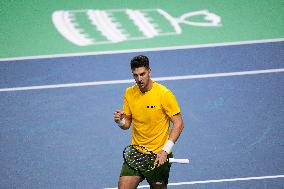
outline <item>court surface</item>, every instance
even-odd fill
[[[180,1],[176,10],[170,10],[175,3],[164,4],[162,0],[151,6],[144,2],[129,4],[128,9],[137,9],[158,7],[176,16],[188,11],[208,9],[222,17],[222,25],[215,28],[182,27],[185,33],[164,38],[159,36],[139,42],[129,41],[103,46],[80,47],[73,44],[55,31],[50,20],[52,11],[65,10],[74,11],[79,24],[83,25],[81,10],[92,7],[92,2],[85,2],[79,5],[73,1],[66,3],[54,3],[33,4],[17,4],[25,9],[38,7],[38,11],[30,12],[22,21],[15,17],[8,15],[19,9],[18,16],[27,13],[18,7],[5,4],[7,12],[0,12],[12,21],[4,24],[1,33],[0,68],[0,188],[7,189],[95,189],[116,188],[122,160],[122,150],[131,142],[131,130],[124,131],[117,127],[113,120],[113,112],[122,107],[124,90],[134,84],[129,65],[130,59],[134,56],[141,54],[149,56],[153,79],[167,86],[176,96],[180,106],[185,124],[185,128],[174,148],[174,157],[179,158],[189,158],[191,162],[187,165],[173,164],[168,189],[284,189],[284,42],[283,25],[281,12],[283,8],[276,4],[282,1],[258,2],[244,2],[238,6],[245,18],[235,19],[238,11],[232,1],[221,5],[212,0],[202,4],[191,1],[191,6],[182,6],[186,1]],[[125,9],[128,4],[113,4],[102,3],[98,5],[99,9],[110,11],[116,8]],[[28,34],[32,22],[39,25],[33,29],[34,34]],[[250,11],[246,4],[260,3]],[[21,25],[22,30],[12,29],[18,21]],[[260,12],[265,12],[258,17],[259,21],[250,21]],[[146,182],[142,182],[138,188],[149,188]],[[157,9],[151,9],[153,17]],[[86,22],[83,29],[88,29]]]
[[[284,119],[283,75],[284,67],[284,42],[278,42],[165,51],[143,52],[151,59],[152,77],[170,88],[175,94],[180,104],[186,127],[174,149],[175,158],[190,158],[190,165],[173,165],[172,168],[169,188],[284,188],[284,160],[284,131],[283,127]],[[130,142],[131,132],[120,130],[112,120],[113,111],[121,107],[124,89],[133,84],[129,67],[129,59],[138,53],[121,54],[17,61],[1,62],[1,118],[1,188],[115,188],[121,164],[123,147]],[[146,187],[147,183],[142,183],[142,188]]]

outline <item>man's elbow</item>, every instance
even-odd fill
[[[180,131],[181,133],[184,128],[184,123],[185,122],[181,121],[180,126]]]

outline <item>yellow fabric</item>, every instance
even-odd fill
[[[142,93],[137,85],[127,88],[125,93],[124,100],[123,111],[125,115],[132,117],[132,122],[133,126],[132,131],[132,144],[137,144],[145,146],[151,150],[157,152],[161,150],[168,139],[169,135],[170,117],[181,112],[177,101],[173,93],[168,89],[164,86],[158,83],[153,81],[153,86],[149,92]]]

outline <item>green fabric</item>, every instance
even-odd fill
[[[150,171],[144,172],[140,172],[136,170],[133,169],[126,164],[128,163],[123,162],[123,164],[121,170],[120,176],[140,176],[142,182],[145,178],[150,185],[150,183],[159,182],[168,183],[169,176],[171,164],[168,162],[165,163],[159,167],[156,168]],[[170,158],[174,156],[171,154],[167,157]]]

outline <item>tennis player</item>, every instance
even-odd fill
[[[132,126],[132,144],[142,145],[148,148],[157,154],[156,162],[158,166],[153,170],[142,173],[131,168],[124,162],[122,166],[118,184],[118,189],[136,189],[141,181],[146,179],[152,189],[163,189],[167,187],[170,169],[170,165],[166,158],[172,157],[172,148],[182,132],[184,125],[179,106],[177,101],[173,93],[163,85],[151,80],[151,71],[148,58],[142,55],[140,55],[133,58],[130,64],[133,76],[137,84],[126,89],[124,97],[123,111],[117,109],[114,113],[114,120],[122,130],[127,130]],[[172,127],[170,130],[170,122],[172,122]]]

